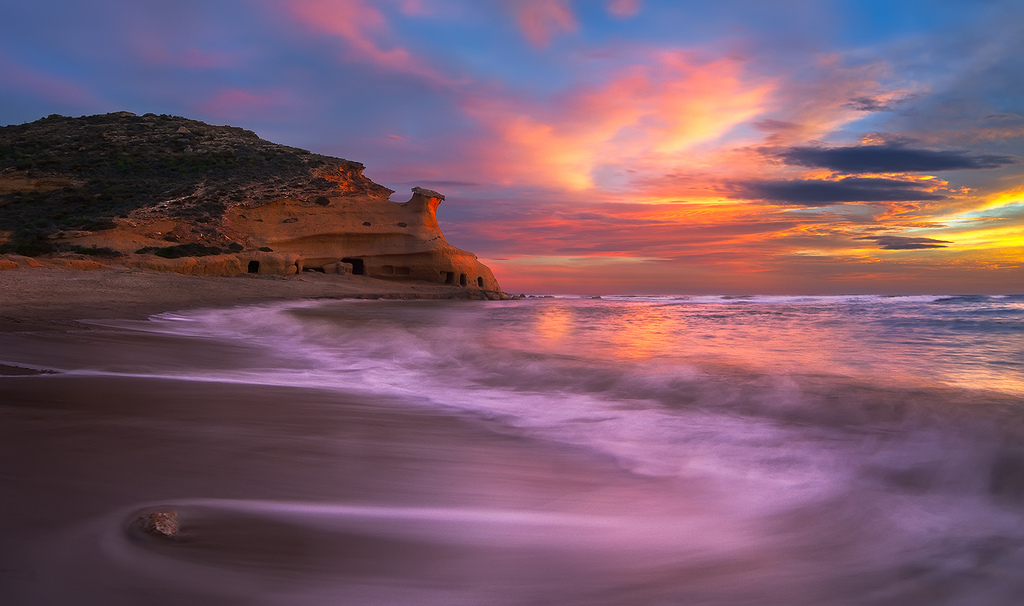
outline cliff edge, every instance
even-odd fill
[[[0,127],[0,253],[86,263],[118,264],[198,275],[231,275],[241,273],[288,275],[304,271],[354,274],[396,280],[417,280],[501,292],[492,272],[471,253],[450,246],[437,224],[436,209],[445,196],[417,186],[408,202],[391,202],[392,191],[362,176],[363,164],[264,141],[252,132],[229,126],[215,126],[175,116],[119,112],[78,118],[51,116],[28,124]]]

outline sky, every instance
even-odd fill
[[[120,111],[177,115],[252,129],[264,139],[364,163],[366,176],[397,191],[391,199],[404,202],[415,185],[446,194],[437,216],[450,243],[479,255],[509,293],[667,294],[1024,293],[1024,3],[1019,0],[838,1],[478,0],[0,0],[0,124],[21,124],[53,113],[74,116]]]

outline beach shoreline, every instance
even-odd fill
[[[117,319],[133,320],[164,312],[208,308],[220,308],[271,302],[325,299],[442,299],[461,300],[486,298],[485,292],[463,287],[415,281],[392,281],[352,275],[328,275],[312,272],[287,277],[247,275],[212,277],[191,276],[169,272],[113,266],[109,268],[87,270],[44,267],[0,271],[0,332],[43,331],[88,328],[78,320]]]

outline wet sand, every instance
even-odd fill
[[[158,341],[78,320],[141,318],[162,311],[301,298],[342,297],[446,297],[452,288],[317,276],[288,279],[199,278],[140,271],[81,272],[43,269],[0,272],[0,546],[0,604],[259,604],[382,603],[455,604],[592,602],[585,596],[637,581],[632,565],[607,552],[631,543],[605,525],[603,515],[621,515],[642,498],[647,514],[689,507],[663,482],[629,476],[610,461],[579,450],[521,438],[482,419],[337,391],[169,379],[51,373],[49,366],[67,370],[102,357],[113,368],[130,361],[158,368],[180,364],[231,367],[251,353],[242,348],[162,337]],[[142,511],[177,510],[182,519],[179,537],[167,541],[133,532],[132,522]],[[601,545],[578,545],[597,536]]]
[[[140,319],[163,311],[229,306],[274,301],[340,298],[465,298],[470,294],[466,288],[421,282],[402,282],[347,275],[328,275],[310,272],[288,277],[241,275],[228,277],[202,277],[122,267],[87,271],[47,268],[37,268],[0,271],[0,332],[54,329],[83,328],[78,319]]]
[[[297,603],[306,603],[315,587],[378,585],[435,590],[438,577],[453,589],[465,590],[503,570],[533,566],[533,580],[547,578],[548,591],[580,585],[553,580],[539,561],[550,549],[505,550],[492,540],[478,549],[410,532],[392,532],[405,509],[561,512],[581,507],[591,516],[603,509],[620,510],[646,483],[619,477],[613,468],[568,451],[492,433],[474,421],[334,392],[149,379],[45,376],[0,380],[0,474],[4,487],[0,505],[0,602],[11,604],[115,604],[262,603],[252,587],[273,593],[287,588]],[[291,523],[282,520],[275,503],[344,504],[399,512],[371,525],[325,532],[302,517]],[[148,508],[181,512],[183,533],[172,543],[150,538],[140,547],[126,532],[134,511]],[[270,516],[247,511],[236,503],[270,506]],[[466,532],[451,524],[435,533]],[[520,598],[530,588],[516,586]],[[290,603],[269,598],[265,603]]]

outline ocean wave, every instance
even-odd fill
[[[522,302],[515,304],[445,304],[413,302],[358,302],[285,304],[156,316],[145,329],[167,334],[241,341],[267,351],[266,365],[233,371],[191,372],[188,378],[341,389],[420,399],[433,405],[471,412],[537,436],[595,449],[610,455],[637,473],[672,476],[714,473],[793,485],[835,486],[825,475],[915,486],[967,485],[935,478],[931,470],[954,451],[967,467],[960,479],[1015,476],[994,471],[1008,456],[987,444],[1020,441],[1020,400],[1012,381],[966,386],[972,378],[1006,374],[1007,361],[979,355],[981,370],[973,371],[962,353],[953,366],[923,349],[925,361],[876,359],[873,345],[800,334],[800,330],[834,326],[850,335],[847,325],[861,323],[861,335],[878,331],[879,306],[892,306],[892,301],[872,296],[853,299],[871,308],[793,312],[799,321],[796,342],[784,345],[756,341],[782,303],[775,299],[752,310],[745,308],[717,317],[693,311],[681,315],[651,302],[567,301]],[[884,319],[890,327],[912,326],[896,347],[920,346],[933,340],[935,319],[916,310],[921,299],[903,300],[899,315]],[[964,375],[961,380],[945,384],[917,371],[938,361]],[[1005,492],[978,480],[970,493]],[[699,336],[725,342],[710,347]],[[865,453],[865,442],[877,451]]]

